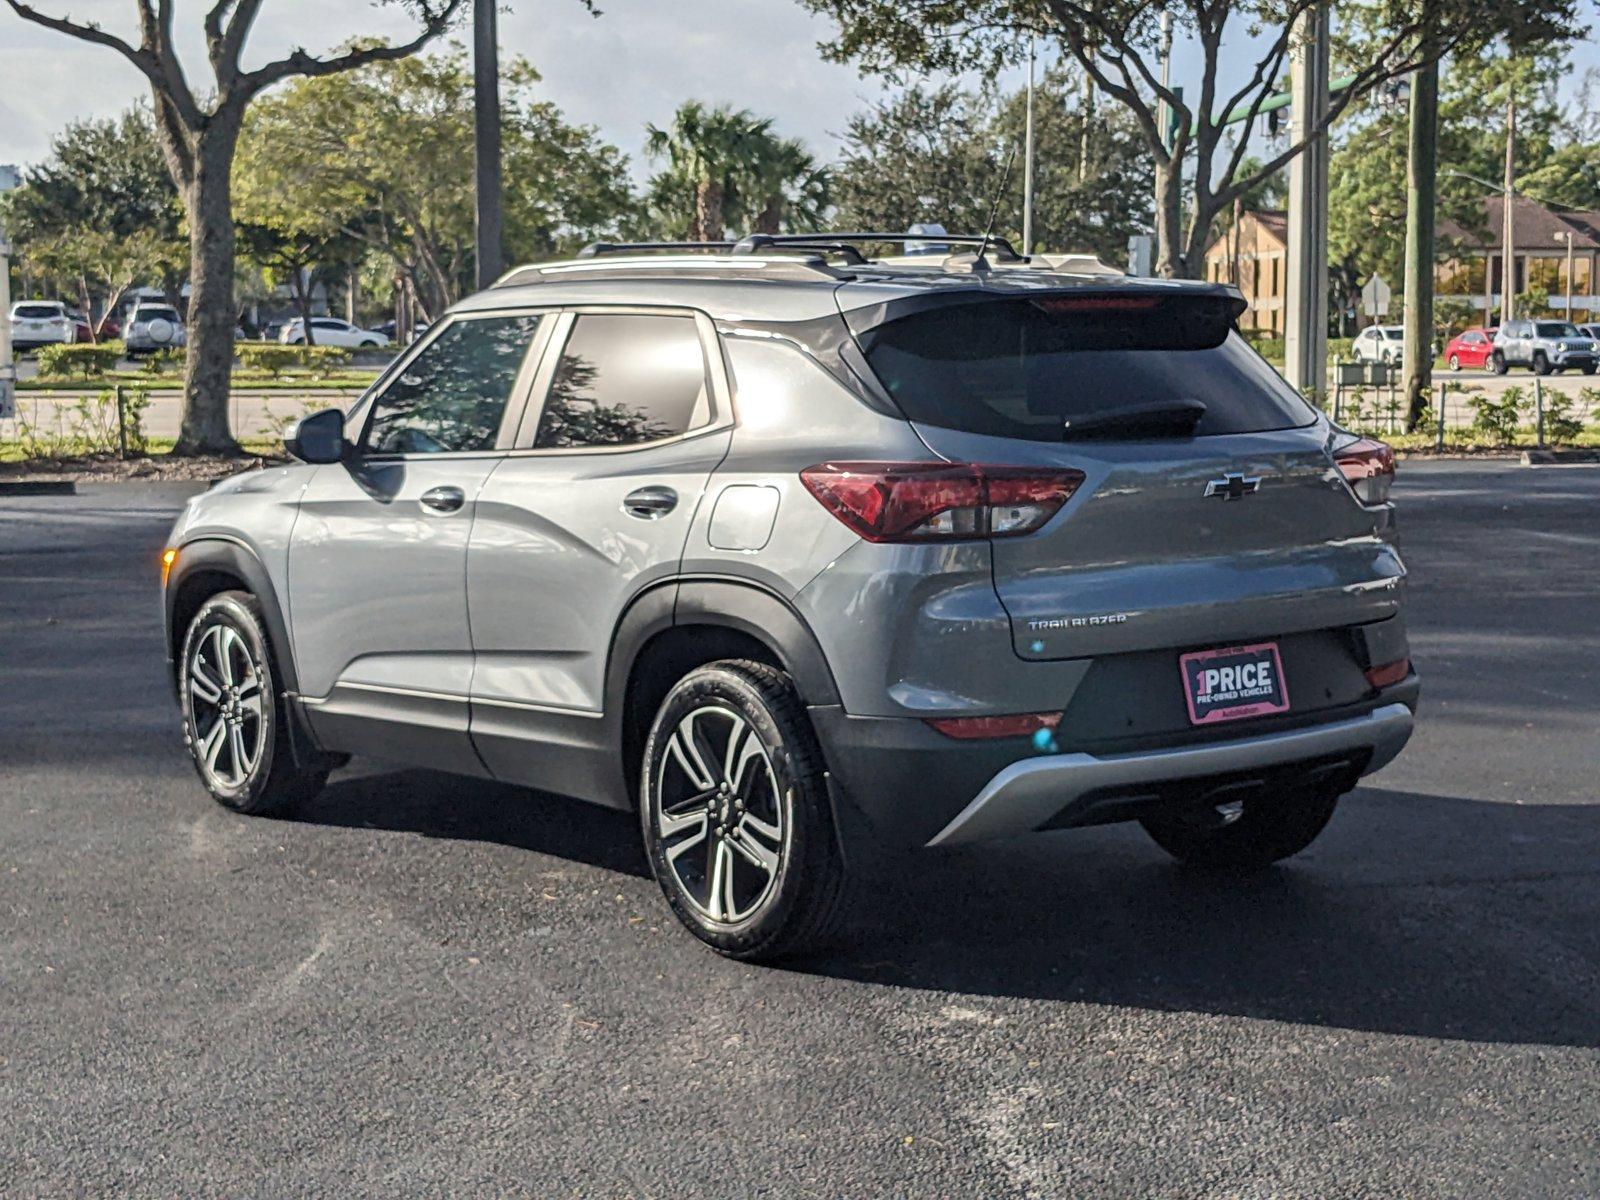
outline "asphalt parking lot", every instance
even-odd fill
[[[859,913],[853,942],[826,958],[778,970],[720,961],[675,927],[644,868],[631,820],[542,794],[356,763],[296,820],[241,819],[211,804],[184,759],[162,665],[155,577],[177,493],[127,485],[69,498],[0,498],[0,1112],[0,1194],[931,1197],[1581,1197],[1600,1187],[1600,469],[1406,463],[1397,489],[1412,583],[1413,652],[1425,679],[1422,721],[1408,753],[1348,798],[1313,850],[1253,882],[1232,885],[1172,866],[1135,827],[1069,832],[931,858]]]

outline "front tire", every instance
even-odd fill
[[[1491,359],[1491,369],[1494,374],[1498,376],[1503,376],[1507,374],[1509,368],[1503,354],[1497,351],[1493,355]]]
[[[226,591],[209,598],[194,616],[185,635],[179,667],[179,688],[186,743],[202,783],[219,804],[249,816],[284,813],[321,790],[328,774],[326,767],[302,767],[296,760],[290,741],[288,714],[278,694],[276,674],[258,600],[244,591]]]
[[[1326,790],[1244,801],[1233,811],[1205,806],[1164,811],[1141,818],[1141,825],[1160,847],[1184,862],[1213,869],[1236,872],[1257,871],[1306,849],[1325,827],[1336,809],[1339,793]]]
[[[788,675],[763,663],[728,659],[695,669],[673,687],[657,711],[643,754],[640,809],[643,838],[653,872],[676,916],[692,933],[721,954],[745,961],[767,961],[800,953],[825,941],[835,927],[844,885],[844,864],[833,823],[822,757],[803,704]]]
[[[1532,366],[1534,373],[1541,376],[1548,376],[1551,372],[1551,367],[1548,359],[1543,352],[1537,352],[1534,356]]]

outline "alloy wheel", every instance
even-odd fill
[[[666,862],[689,903],[710,921],[733,924],[748,918],[766,902],[778,880],[788,841],[787,821],[777,779],[763,741],[745,717],[724,706],[705,706],[690,711],[675,726],[661,755],[655,782],[655,829]]]
[[[236,789],[246,781],[261,759],[266,735],[261,669],[244,639],[232,626],[218,622],[205,631],[193,646],[187,672],[194,754],[209,782],[225,789]]]

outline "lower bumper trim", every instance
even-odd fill
[[[1407,705],[1393,702],[1360,717],[1300,729],[1230,741],[1102,757],[1081,753],[1046,756],[1014,763],[997,773],[971,802],[927,843],[931,846],[945,846],[1014,835],[1059,822],[1075,802],[1092,803],[1091,794],[1132,784],[1179,781],[1363,750],[1370,751],[1364,774],[1377,770],[1397,756],[1412,734],[1414,715]]]

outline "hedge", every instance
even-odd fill
[[[84,379],[103,376],[107,370],[115,370],[126,353],[124,344],[117,340],[97,344],[83,343],[56,344],[43,346],[36,352],[40,376],[62,378],[75,376]]]
[[[246,368],[261,371],[276,378],[291,369],[299,369],[321,374],[348,363],[352,353],[346,348],[336,347],[293,345],[271,342],[247,342],[236,345],[236,354],[241,365]]]

